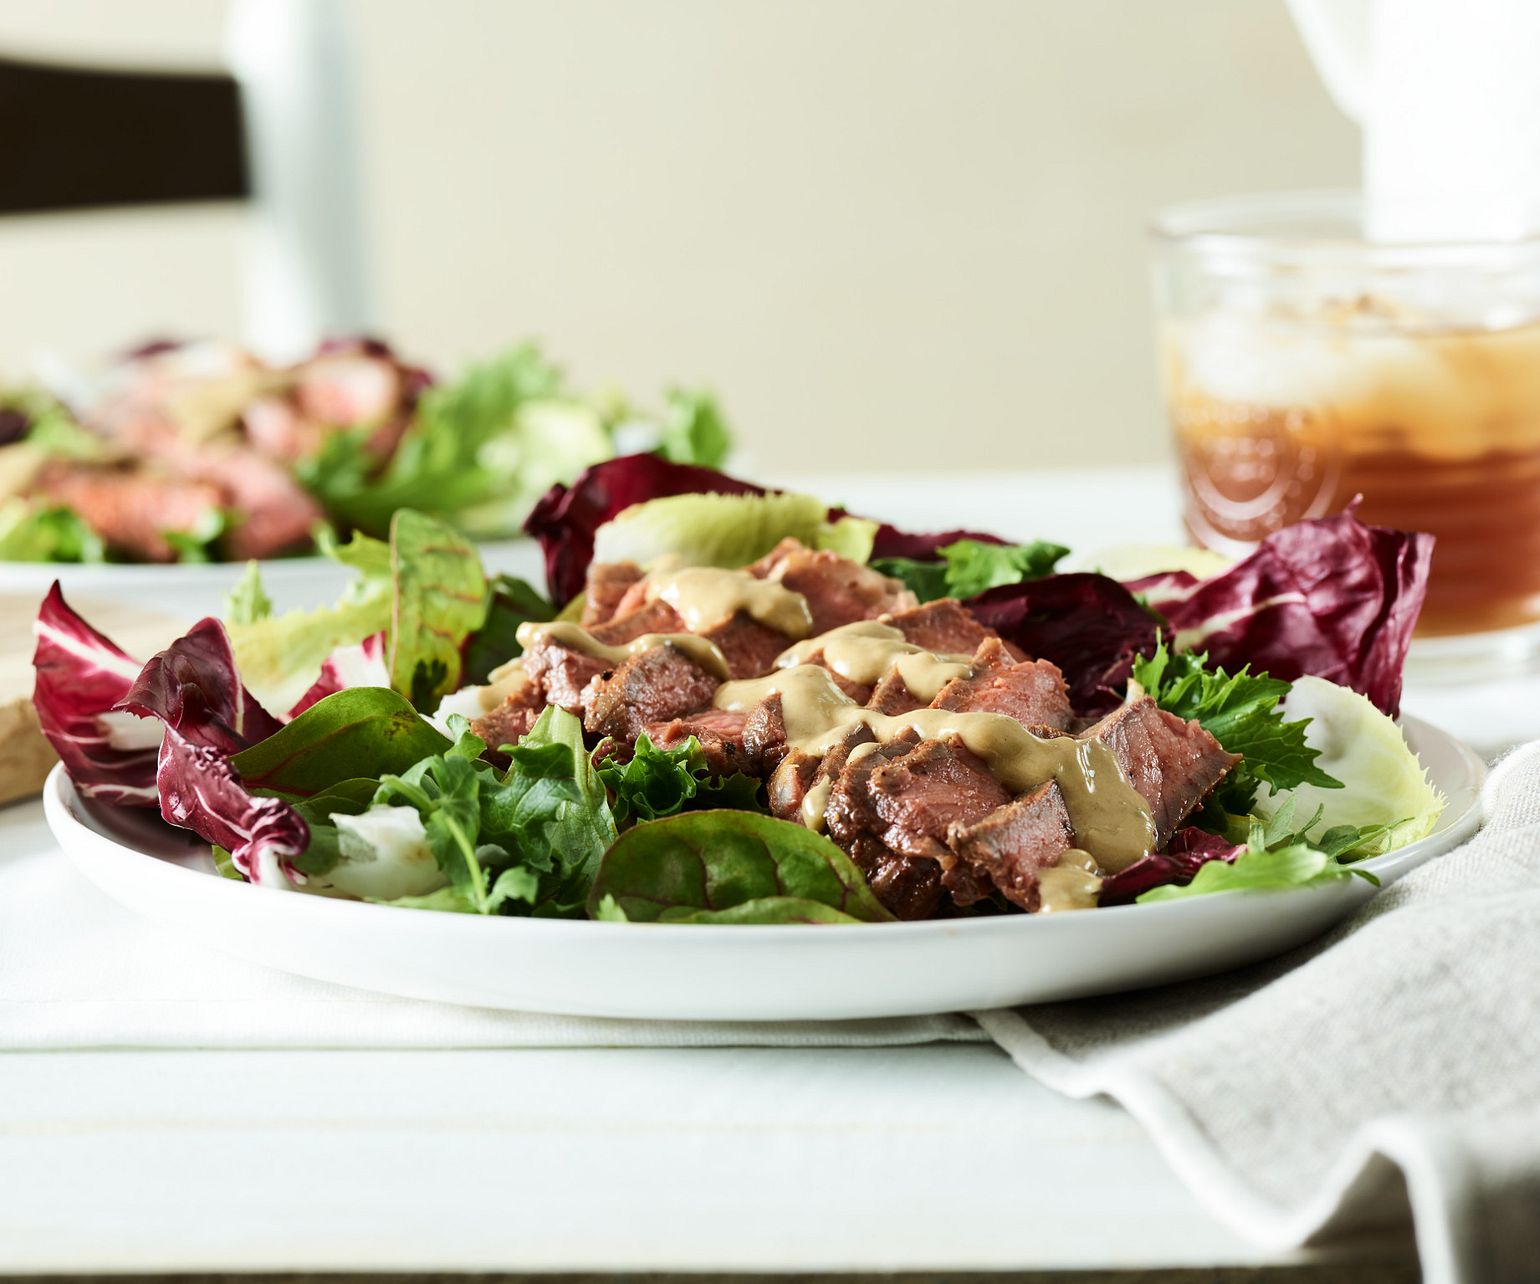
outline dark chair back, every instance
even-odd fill
[[[252,194],[239,86],[231,75],[131,71],[59,65],[0,58],[0,215],[120,206],[245,199]]]

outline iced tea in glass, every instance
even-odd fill
[[[1540,241],[1425,245],[1371,244],[1359,237],[1358,207],[1351,195],[1324,192],[1197,203],[1167,212],[1154,227],[1161,356],[1167,401],[1183,477],[1185,522],[1198,543],[1239,555],[1282,524],[1335,512],[1361,493],[1361,517],[1372,523],[1433,532],[1436,537],[1428,597],[1418,630],[1422,638],[1522,629],[1540,622]]]

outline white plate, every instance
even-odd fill
[[[1314,937],[1366,901],[1376,890],[1362,878],[1285,891],[1221,893],[1187,900],[1062,914],[857,926],[687,926],[488,918],[392,908],[261,889],[216,875],[205,844],[144,814],[85,803],[57,767],[45,787],[45,810],[53,833],[79,870],[124,906],[204,944],[278,969],[378,992],[494,1008],[650,1019],[779,1020],[902,1016],[1057,1000],[1138,988],[1221,971],[1277,954]],[[1475,832],[1483,764],[1467,747],[1430,725],[1407,717],[1406,734],[1450,804],[1433,835],[1363,866],[1387,884]]]
[[[245,569],[245,563],[175,564],[49,564],[0,561],[0,592],[35,594],[39,601],[56,578],[68,599],[108,598],[150,603],[161,613],[191,620],[223,613],[225,595]],[[263,584],[277,611],[318,606],[335,601],[354,573],[325,557],[311,556],[265,560],[260,563]],[[544,582],[539,547],[528,539],[488,542],[479,546],[483,563],[489,573],[510,573],[540,586]]]

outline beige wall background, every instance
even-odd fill
[[[1185,197],[1356,181],[1357,134],[1328,101],[1279,0],[351,0],[369,216],[366,235],[379,329],[419,356],[444,365],[535,335],[581,380],[647,393],[673,382],[707,383],[720,393],[752,459],[814,469],[991,467],[1147,461],[1166,451],[1149,328],[1142,223],[1152,209]],[[153,333],[236,333],[241,212],[200,209],[0,220],[0,364],[16,371],[43,349],[80,361]],[[225,6],[217,0],[3,0],[0,50],[188,67],[218,63]]]

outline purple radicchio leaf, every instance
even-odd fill
[[[228,849],[236,868],[253,883],[281,888],[304,881],[292,868],[290,862],[305,851],[309,842],[309,827],[289,804],[278,798],[252,795],[244,786],[225,752],[189,741],[170,725],[166,727],[156,775],[162,817],[169,823],[193,831],[209,842]]]
[[[1244,665],[1286,681],[1310,674],[1356,690],[1389,715],[1398,712],[1405,658],[1425,595],[1434,537],[1367,525],[1357,518],[1357,500],[1333,517],[1298,522],[1269,536],[1251,555],[1224,572],[1201,581],[1178,575],[1163,575],[1129,584],[1170,622],[1172,642],[1178,650],[1206,652],[1210,663],[1233,673]]]
[[[1104,880],[1100,892],[1099,905],[1106,906],[1131,903],[1141,894],[1157,886],[1189,883],[1203,865],[1216,859],[1231,863],[1246,849],[1217,835],[1189,826],[1177,832],[1168,845],[1166,852],[1151,854]]]
[[[81,794],[112,803],[148,807],[157,805],[155,776],[159,729],[127,714],[113,712],[128,693],[143,666],[79,616],[67,604],[56,580],[42,604],[34,625],[35,638],[33,703],[43,732]]]
[[[662,497],[693,493],[766,494],[766,488],[708,468],[674,463],[644,452],[605,461],[586,469],[570,486],[556,485],[536,504],[523,529],[540,543],[545,561],[549,597],[558,604],[568,602],[582,591],[594,548],[594,536],[599,527],[633,505]],[[938,549],[963,538],[989,543],[1004,542],[994,535],[961,530],[927,534],[908,533],[886,523],[878,525],[872,557],[902,557],[925,561],[939,556]],[[830,521],[846,515],[846,509],[830,508]]]
[[[336,647],[324,662],[319,677],[285,716],[290,721],[324,698],[341,690],[357,687],[391,687],[390,676],[385,656],[385,633],[381,630],[358,643]]]
[[[143,717],[157,717],[193,743],[231,754],[267,738],[282,726],[242,685],[227,632],[219,620],[208,616],[147,663],[117,707]]]
[[[1032,657],[1050,660],[1063,671],[1074,710],[1085,716],[1100,715],[1116,707],[1122,700],[1135,656],[1153,654],[1159,624],[1122,584],[1098,573],[1059,574],[994,588],[963,603],[981,624],[994,629]]]

